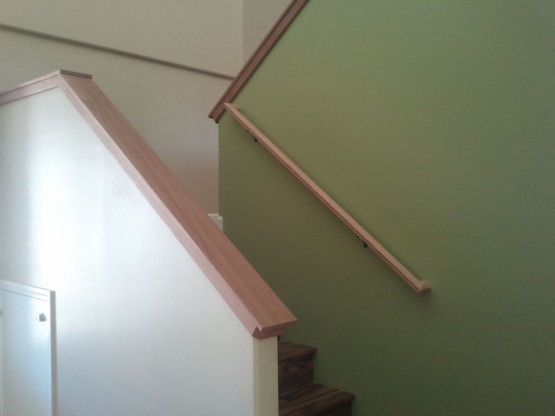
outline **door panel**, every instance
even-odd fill
[[[51,292],[44,290],[16,284],[0,280],[0,304],[2,313],[1,322],[1,346],[2,360],[1,383],[2,416],[53,416],[52,385],[52,362],[53,297]]]

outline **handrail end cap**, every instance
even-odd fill
[[[420,284],[418,290],[419,293],[428,292],[430,292],[431,291],[431,287],[429,283],[425,281],[420,281]]]

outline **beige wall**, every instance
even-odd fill
[[[193,193],[208,212],[218,212],[218,159],[217,126],[206,116],[230,83],[229,79],[205,75],[184,69],[127,57],[67,42],[62,40],[81,42],[209,71],[234,76],[240,68],[244,57],[248,58],[287,5],[290,0],[237,0],[233,1],[197,0],[152,2],[143,0],[111,2],[107,0],[83,1],[53,0],[46,2],[27,0],[5,0],[0,3],[0,91],[61,68],[93,74],[94,78],[182,183]],[[9,28],[31,31],[36,34],[18,32]],[[56,37],[61,39],[46,38],[37,34]]]
[[[7,30],[11,27],[72,41],[81,42],[218,73],[231,77],[238,71],[242,63],[242,1],[197,0],[152,2],[147,0],[119,1],[98,0],[94,2],[84,1],[53,0],[46,2],[27,0],[7,0],[0,3],[0,62],[0,89],[5,89],[60,68],[90,73],[178,178],[198,199],[208,212],[218,212],[218,159],[216,126],[206,117],[211,108],[229,84],[230,80],[96,50],[85,46]]]
[[[290,0],[243,0],[243,28],[244,32],[243,39],[243,47],[244,59],[247,60],[257,47],[290,2]]]
[[[233,76],[240,69],[242,62],[242,1],[200,0],[161,0],[154,2],[150,0],[97,0],[93,1],[79,0],[51,0],[47,1],[23,0],[3,0],[0,4],[0,23],[71,39],[123,50],[221,73]]]
[[[230,81],[146,62],[12,32],[0,29],[0,49],[2,53],[0,64],[0,89],[7,88],[61,68],[93,74],[95,80],[147,141],[164,162],[180,180],[199,200],[208,212],[218,212],[218,159],[216,126],[206,116]]]

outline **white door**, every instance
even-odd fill
[[[52,333],[54,322],[53,293],[45,290],[4,281],[0,281],[1,335],[1,356],[2,360],[1,381],[1,416],[53,416],[52,371],[53,338]]]

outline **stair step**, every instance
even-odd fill
[[[315,348],[281,340],[279,343],[278,355],[279,377],[279,392],[280,396],[287,393],[313,383],[314,371],[314,356],[317,351]]]
[[[279,403],[279,416],[286,416],[350,416],[351,414],[351,404],[355,397],[353,394],[340,390],[317,384],[311,384],[304,387],[280,396]]]

